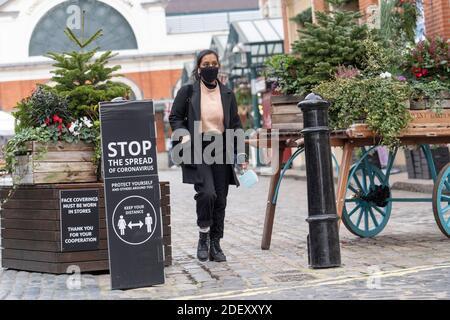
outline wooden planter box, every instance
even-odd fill
[[[35,142],[29,142],[27,146],[27,155],[20,155],[16,157],[18,163],[15,170],[13,177],[16,184],[38,184],[61,183],[80,183],[97,182],[97,168],[92,161],[94,157],[94,144],[78,143],[70,143],[62,142],[43,144]]]
[[[416,100],[411,100],[410,103],[410,109],[413,110],[419,110],[430,109],[431,107],[429,99],[425,98],[426,99]],[[442,99],[441,103],[441,107],[445,109],[450,109],[450,92],[443,92],[441,95]]]
[[[0,211],[1,221],[2,267],[20,270],[58,274],[67,273],[67,267],[74,265],[80,267],[81,272],[104,271],[109,269],[108,256],[108,247],[104,203],[104,192],[102,183],[90,183],[88,184],[53,184],[30,186],[19,186]],[[72,252],[62,252],[61,248],[59,196],[60,190],[75,190],[78,189],[99,189],[99,250]],[[170,189],[169,182],[160,182],[162,220],[163,218],[163,237],[165,261],[165,266],[172,265],[170,200]],[[0,198],[6,198],[10,189],[3,186],[0,190]]]
[[[271,128],[276,129],[286,129],[299,130],[303,129],[303,115],[301,109],[297,107],[298,103],[303,100],[303,96],[287,95],[283,95],[279,96],[271,96]]]

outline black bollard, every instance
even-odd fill
[[[336,207],[330,142],[328,122],[328,108],[330,104],[319,96],[312,93],[297,105],[303,111],[304,125],[302,132],[304,139],[307,183],[308,203],[308,217],[306,220],[309,224],[309,233],[307,241],[308,247],[308,260],[311,268],[322,268],[339,267],[341,263],[339,238],[338,227],[338,217],[336,213]]]

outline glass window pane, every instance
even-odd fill
[[[254,21],[254,23],[259,30],[260,32],[263,36],[265,41],[269,42],[270,41],[274,41],[281,40],[279,36],[275,31],[271,24],[270,24],[268,20],[257,20],[259,21]]]
[[[281,43],[279,43],[275,45],[275,47],[274,54],[278,54],[283,53],[283,44]]]
[[[245,39],[248,43],[259,42],[263,42],[264,40],[259,32],[251,21],[243,21],[238,23],[238,24],[244,35]]]
[[[284,31],[282,19],[271,19],[270,22],[274,30],[277,34],[279,39],[282,40],[284,39]]]
[[[65,52],[79,49],[76,45],[69,40],[63,32],[59,32],[55,33],[55,30],[64,30],[67,26],[73,31],[76,36],[81,36],[81,12],[84,10],[86,14],[85,34],[92,35],[102,28],[104,36],[98,38],[85,49],[89,50],[95,47],[100,47],[100,51],[114,50],[137,49],[137,41],[131,26],[121,13],[116,10],[112,7],[100,1],[90,0],[78,0],[76,6],[74,1],[66,1],[54,7],[45,14],[37,24],[33,32],[29,45],[29,56],[38,56],[43,55],[50,51],[61,52]],[[75,19],[68,19],[73,16]]]

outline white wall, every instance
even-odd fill
[[[281,0],[260,0],[259,4],[262,12],[262,16],[266,18],[280,18],[282,17]]]
[[[127,19],[135,33],[138,44],[138,50],[126,50],[120,51],[120,59],[124,66],[121,72],[129,72],[157,70],[174,68],[181,70],[183,63],[192,59],[192,52],[210,47],[211,36],[220,32],[168,35],[166,31],[166,26],[164,6],[164,1],[128,0],[99,0],[115,8]],[[53,7],[66,0],[10,0],[0,8],[0,81],[44,78],[49,77],[49,59],[42,57],[28,57],[28,48],[31,36],[35,26],[42,17]],[[125,64],[128,57],[132,60]],[[179,55],[172,59],[173,55]],[[147,58],[154,55],[154,58]]]

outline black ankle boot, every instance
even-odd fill
[[[199,234],[199,238],[197,252],[197,258],[201,261],[206,261],[208,258],[209,253],[210,241],[209,232],[200,232]]]
[[[211,241],[209,256],[209,260],[211,261],[222,262],[226,261],[226,257],[223,252],[220,246],[220,238],[212,238]]]

